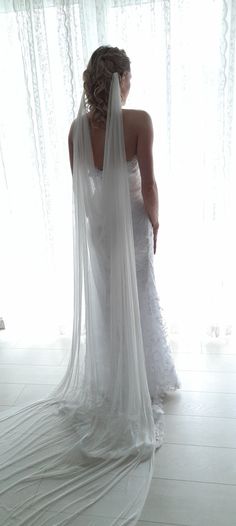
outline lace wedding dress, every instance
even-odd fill
[[[60,384],[44,399],[0,414],[0,524],[7,526],[73,526],[77,525],[110,526],[134,526],[139,519],[151,482],[155,452],[163,440],[163,417],[162,400],[164,393],[179,386],[167,339],[155,285],[152,258],[152,229],[144,210],[141,194],[140,176],[136,159],[129,163],[125,161],[123,126],[118,75],[114,73],[111,86],[107,119],[103,173],[94,168],[85,98],[82,97],[79,113],[73,128],[74,157],[73,162],[74,299],[74,316],[71,352],[67,370]]]
[[[135,156],[132,160],[127,162],[131,207],[135,257],[136,270],[140,316],[148,386],[156,422],[156,429],[157,447],[161,443],[163,436],[162,420],[159,418],[164,397],[167,392],[180,388],[180,382],[177,376],[172,356],[167,329],[162,312],[159,298],[156,287],[154,269],[153,242],[153,234],[151,225],[144,207],[141,189],[141,177],[137,158]],[[103,172],[94,167],[94,177],[103,177]]]
[[[127,163],[128,167],[130,192],[135,255],[137,280],[140,314],[147,378],[150,396],[153,404],[161,406],[165,394],[169,391],[180,388],[180,383],[174,366],[167,328],[165,324],[159,298],[156,287],[154,271],[153,240],[153,234],[151,225],[144,208],[143,200],[141,192],[141,177],[136,156],[133,160]]]

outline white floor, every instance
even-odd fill
[[[166,430],[165,443],[157,453],[155,471],[149,494],[139,524],[141,526],[236,526],[236,353],[233,347],[222,347],[213,342],[196,350],[196,346],[179,347],[174,354],[175,362],[182,384],[182,390],[167,396],[165,406]],[[48,393],[63,375],[69,354],[70,342],[69,338],[61,338],[55,341],[34,345],[29,341],[14,341],[8,337],[6,331],[0,331],[0,410],[40,398]],[[104,519],[98,518],[95,522],[85,517],[79,526],[106,526]],[[48,513],[48,526],[55,523]]]

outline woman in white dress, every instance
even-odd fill
[[[74,292],[74,317],[70,359],[63,379],[45,399],[0,413],[0,524],[7,526],[72,526],[81,524],[99,526],[135,526],[140,516],[151,482],[156,448],[161,446],[163,439],[163,421],[162,398],[169,389],[177,389],[179,385],[166,335],[155,285],[153,263],[158,227],[158,195],[153,171],[152,148],[152,126],[150,116],[142,111],[122,110],[121,103],[125,102],[130,86],[130,63],[124,51],[115,48],[101,47],[93,54],[84,75],[84,89],[77,119],[72,124],[69,136],[70,157],[73,176]]]
[[[171,353],[166,326],[163,319],[155,281],[153,263],[153,255],[156,251],[157,237],[159,225],[158,216],[158,191],[154,173],[152,148],[153,144],[153,129],[151,117],[146,111],[140,110],[122,109],[126,161],[129,173],[130,191],[138,292],[140,313],[147,378],[151,399],[154,404],[160,405],[164,394],[181,386],[177,377]],[[111,80],[113,72],[118,72],[120,82],[121,102],[123,107],[129,93],[131,80],[130,61],[124,51],[110,46],[101,46],[92,55],[84,74],[84,86],[87,102],[94,166],[98,176],[102,176],[105,142],[107,108]],[[73,124],[69,134],[69,148],[71,168],[73,172]]]

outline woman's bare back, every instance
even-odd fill
[[[158,224],[158,196],[153,167],[153,157],[152,153],[153,137],[153,133],[152,120],[147,112],[139,110],[122,109],[126,160],[130,161],[136,156],[138,161],[142,182],[142,193],[145,207],[152,225]],[[94,127],[90,122],[90,132],[93,154],[94,164],[99,170],[103,170],[103,165],[105,138],[105,129]],[[73,122],[68,136],[71,170],[73,174]]]
[[[137,143],[140,115],[141,112],[137,110],[122,110],[123,119],[124,137],[126,156],[127,161],[132,160],[137,153]],[[91,121],[90,122],[90,129],[92,148],[93,152],[94,164],[100,171],[103,167],[104,150],[105,140],[105,129],[92,126]]]

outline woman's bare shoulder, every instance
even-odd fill
[[[123,115],[124,120],[135,123],[135,124],[140,125],[151,123],[151,118],[148,112],[144,110],[130,109],[122,109]]]

